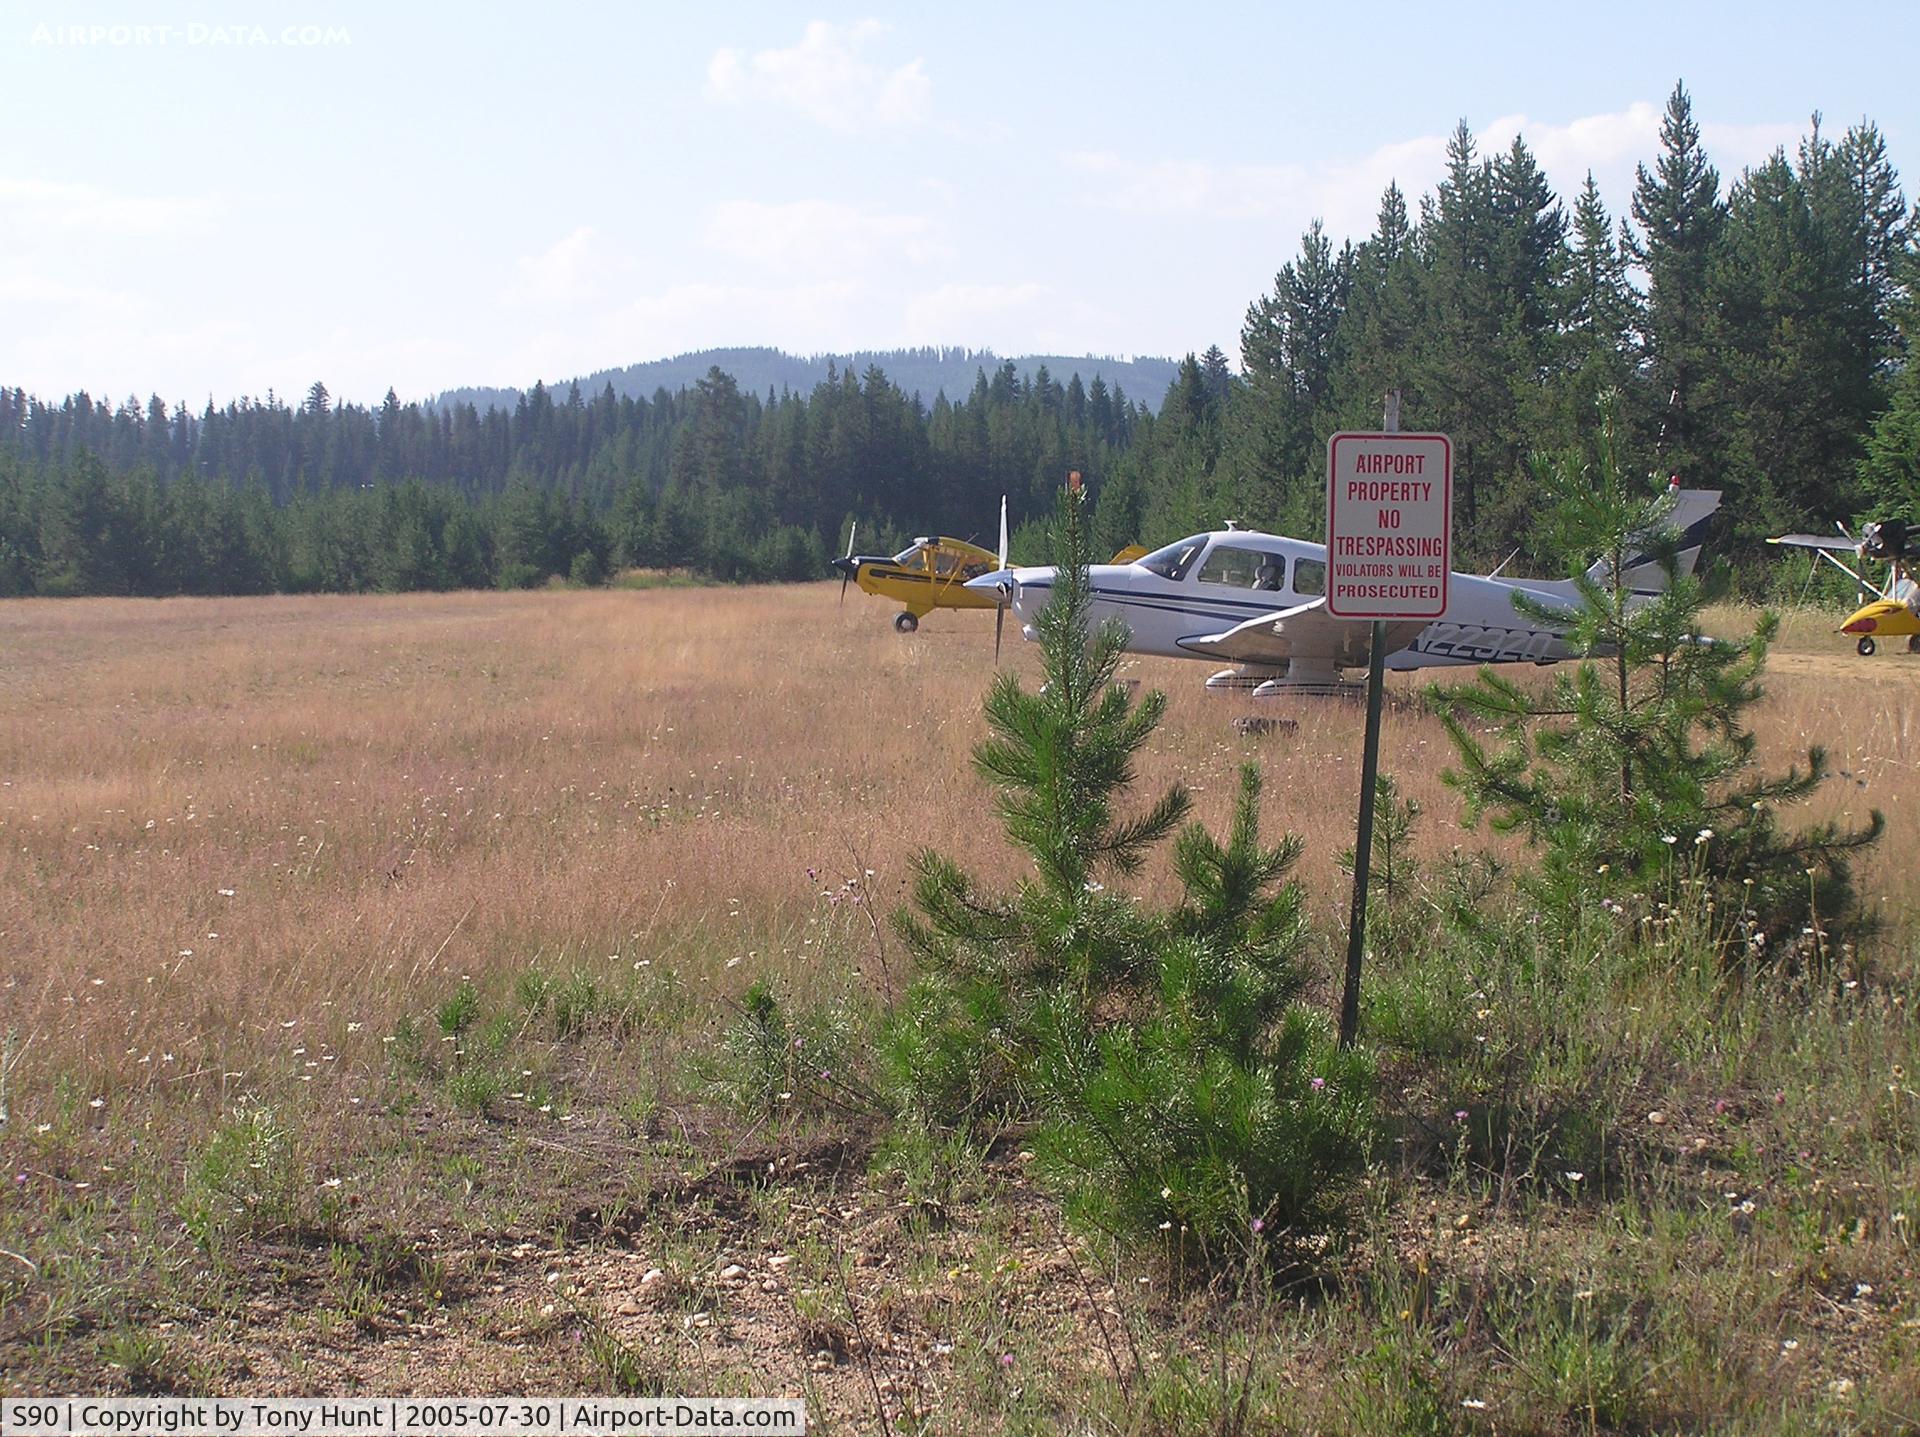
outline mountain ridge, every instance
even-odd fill
[[[1036,355],[1002,356],[991,350],[942,346],[797,355],[769,346],[743,346],[707,349],[590,373],[546,385],[551,394],[575,385],[589,398],[610,384],[621,397],[649,398],[660,388],[671,392],[690,387],[716,366],[733,377],[742,391],[807,393],[834,373],[863,372],[876,364],[896,387],[930,406],[940,392],[956,400],[968,393],[981,373],[988,377],[1009,361],[1026,382],[1043,366],[1055,382],[1065,384],[1076,372],[1089,387],[1095,377],[1155,410],[1178,371],[1179,360],[1158,356]],[[426,402],[437,409],[470,402],[483,411],[490,405],[511,410],[525,391],[513,388],[467,386],[444,391]]]

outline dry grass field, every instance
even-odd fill
[[[1519,1202],[1461,1160],[1383,1166],[1334,1298],[1191,1294],[1140,1261],[1068,1241],[1011,1146],[970,1162],[892,1159],[839,1107],[769,1122],[713,1101],[719,1037],[749,981],[850,1030],[902,980],[883,915],[903,900],[911,852],[932,844],[995,884],[1017,876],[969,758],[994,657],[981,615],[936,615],[902,639],[883,605],[825,584],[779,588],[144,601],[24,601],[0,605],[0,1145],[0,1389],[801,1392],[828,1426],[940,1430],[1224,1428],[1248,1386],[1258,1431],[1894,1431],[1920,1419],[1912,1234],[1920,1209],[1916,1106],[1898,1093],[1913,1067],[1910,867],[1920,833],[1920,656],[1855,657],[1814,613],[1790,619],[1757,728],[1770,767],[1823,742],[1839,774],[1809,811],[1885,812],[1889,833],[1859,874],[1886,923],[1860,964],[1879,1016],[1821,1018],[1842,1051],[1804,1052],[1780,1025],[1803,998],[1748,1006],[1740,1020],[1807,1081],[1793,1089],[1740,1054],[1620,1019],[1635,1095],[1675,1113],[1647,1150],[1681,1155],[1606,1204]],[[1325,972],[1344,933],[1340,854],[1352,841],[1362,712],[1338,700],[1269,706],[1298,729],[1253,739],[1229,727],[1249,705],[1200,692],[1205,665],[1141,660],[1127,674],[1170,694],[1139,791],[1184,778],[1217,828],[1243,756],[1263,765],[1267,832],[1297,831]],[[1420,857],[1491,842],[1458,826],[1444,732],[1393,677],[1382,764],[1422,806]],[[1526,1350],[1493,1335],[1508,1274],[1553,1273],[1559,1324]],[[1747,1242],[1734,1193],[1811,1182],[1820,1196]],[[1467,1334],[1408,1335],[1438,1293],[1444,1249]],[[1743,1334],[1678,1355],[1678,1330],[1717,1319]],[[1716,1082],[1756,1125],[1736,1132],[1708,1106]],[[1611,1282],[1618,1323],[1582,1315]],[[1821,1088],[1824,1060],[1847,1070],[1844,1100]],[[1036,655],[1013,639],[1006,664],[1031,675]],[[1706,1310],[1675,1284],[1692,1272]]]

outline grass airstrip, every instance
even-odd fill
[[[982,1151],[892,1132],[871,1102],[872,1026],[908,976],[885,916],[905,898],[911,854],[932,845],[1000,888],[1019,875],[970,760],[993,662],[989,616],[937,614],[903,638],[884,609],[822,585],[160,601],[14,601],[0,612],[0,1390],[23,1392],[799,1394],[832,1431],[1893,1432],[1920,1427],[1920,975],[1912,865],[1920,835],[1920,656],[1855,657],[1825,612],[1791,616],[1757,721],[1763,763],[1780,768],[1821,742],[1837,771],[1808,814],[1885,812],[1889,831],[1857,875],[1880,922],[1821,974],[1743,979],[1628,960],[1589,943],[1577,965],[1462,947],[1407,902],[1395,950],[1373,956],[1363,1039],[1376,1047],[1385,1135],[1343,1228],[1298,1269],[1203,1281],[1169,1249],[1120,1248],[1063,1227],[1013,1131]],[[1261,708],[1295,726],[1244,737],[1231,724],[1250,704],[1201,692],[1205,665],[1141,660],[1126,672],[1171,698],[1139,778],[1143,796],[1180,777],[1218,829],[1243,757],[1265,770],[1265,831],[1301,833],[1323,1001],[1335,1001],[1359,770],[1360,706],[1330,700]],[[1524,864],[1521,845],[1467,830],[1441,776],[1451,749],[1410,676],[1391,676],[1382,766],[1421,807],[1411,857],[1433,881],[1465,854]],[[744,1102],[738,998],[757,979],[778,994],[795,1040],[773,1103]],[[1004,662],[1030,677],[1037,655],[1014,640]],[[1172,892],[1164,860],[1137,887]]]

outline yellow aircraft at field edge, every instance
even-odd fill
[[[946,536],[918,537],[910,547],[893,556],[854,556],[850,534],[848,555],[832,561],[831,567],[843,576],[842,599],[848,582],[856,583],[864,592],[897,600],[904,610],[894,618],[894,627],[901,633],[914,633],[921,618],[936,608],[993,609],[999,606],[993,597],[965,589],[967,580],[994,570],[997,556],[976,544]]]
[[[1842,538],[1805,534],[1789,534],[1768,539],[1771,544],[1814,550],[1815,564],[1822,558],[1855,580],[1863,592],[1874,592],[1878,597],[1862,605],[1841,624],[1839,632],[1857,637],[1856,651],[1863,656],[1875,654],[1878,638],[1905,638],[1909,653],[1920,653],[1920,587],[1904,570],[1909,555],[1909,530],[1904,520],[1890,519],[1864,525],[1857,540],[1841,526]],[[1834,556],[1847,552],[1853,553],[1864,568],[1869,561],[1885,562],[1890,569],[1885,588],[1872,584],[1864,575]]]
[[[894,619],[894,628],[905,635],[916,631],[920,619],[936,608],[1005,610],[996,597],[966,589],[967,581],[1007,566],[1006,507],[1003,497],[1001,520],[1001,552],[998,556],[973,543],[948,536],[917,537],[912,545],[895,556],[857,556],[853,553],[855,529],[850,527],[847,556],[831,561],[830,568],[842,575],[841,602],[849,582],[857,584],[864,592],[898,600],[904,608]],[[1127,563],[1150,552],[1142,545],[1127,545],[1110,562]]]

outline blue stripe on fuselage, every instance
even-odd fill
[[[1158,594],[1145,594],[1093,586],[1089,594],[1094,600],[1118,606],[1130,606],[1165,612],[1191,613],[1198,617],[1232,619],[1237,622],[1264,614],[1276,614],[1308,600],[1288,599],[1278,591],[1269,591],[1273,597],[1268,600],[1238,600],[1193,594],[1186,591],[1175,591]],[[1051,590],[1051,582],[1023,582],[1022,590]]]

